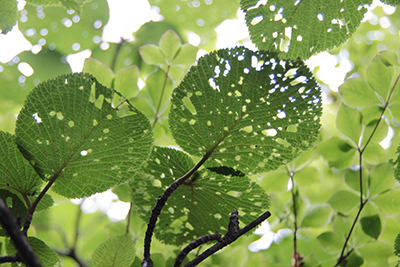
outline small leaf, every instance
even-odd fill
[[[350,169],[346,169],[348,170],[345,170],[345,181],[348,186],[355,190],[355,191],[360,192],[360,170],[354,171]],[[368,187],[369,183],[368,178],[368,170],[364,167],[363,166],[362,173],[362,181],[363,191],[363,195],[366,196],[368,195]]]
[[[167,244],[181,245],[187,243],[200,236],[217,231],[222,233],[227,231],[230,213],[235,209],[239,210],[240,222],[248,225],[269,207],[269,200],[263,189],[245,176],[222,175],[207,169],[197,171],[196,177],[188,180],[174,191],[161,212],[155,230],[155,234],[158,239]],[[148,220],[154,205],[154,196],[160,196],[172,182],[185,174],[195,165],[192,159],[186,154],[175,149],[155,147],[150,160],[143,171],[150,177],[142,178],[135,178],[131,185],[136,190],[132,195],[133,202],[144,220]]]
[[[33,251],[35,253],[43,267],[57,267],[61,266],[59,258],[56,252],[51,249],[41,240],[35,237],[29,236],[27,239],[29,244]],[[17,252],[11,242],[7,244],[7,254],[10,255],[15,255]]]
[[[391,189],[379,195],[372,200],[379,208],[384,213],[392,215],[400,213],[400,192],[397,190],[393,190]]]
[[[170,30],[166,32],[165,32],[161,38],[159,44],[159,46],[167,62],[167,63],[171,63],[179,50],[181,47],[181,41],[177,34],[174,31]]]
[[[324,158],[328,160],[330,167],[334,167],[339,169],[344,168],[350,167],[353,162],[353,158],[357,150],[348,143],[348,142],[337,136],[332,137],[317,144],[317,146],[313,149],[317,152],[321,154]]]
[[[389,127],[387,122],[385,121],[387,120],[381,120],[379,123],[378,127],[376,128],[377,121],[374,120],[369,123],[365,126],[364,131],[362,137],[362,142],[361,144],[363,147],[370,138],[370,142],[374,143],[378,143],[382,141],[387,136]]]
[[[128,181],[147,159],[150,153],[152,145],[152,134],[149,122],[145,116],[114,90],[104,87],[94,78],[88,74],[76,73],[62,76],[40,84],[30,92],[16,122],[16,140],[20,149],[43,180],[57,179],[52,189],[61,195],[72,198],[78,198],[104,191],[114,186]],[[112,106],[113,99],[119,101],[119,105]]]
[[[254,52],[242,47],[237,47],[233,49],[224,49],[213,52],[199,59],[197,66],[193,66],[178,87],[174,89],[171,101],[171,110],[169,119],[171,131],[173,136],[180,147],[191,155],[201,157],[208,153],[211,154],[210,160],[222,166],[227,166],[238,169],[247,174],[252,174],[276,169],[281,165],[289,162],[299,155],[301,151],[310,148],[315,140],[320,126],[319,117],[321,113],[320,98],[320,91],[311,73],[301,60],[293,62],[281,60],[273,53],[262,51]]]
[[[352,141],[357,146],[361,136],[362,126],[361,121],[362,123],[362,116],[360,112],[356,109],[351,108],[346,105],[342,103],[339,109],[336,119],[336,125],[338,130]]]
[[[375,239],[378,239],[378,237],[380,234],[382,230],[382,228],[381,221],[378,215],[372,215],[374,216],[369,216],[361,218],[360,222],[363,230],[365,233]]]
[[[355,207],[359,205],[360,201],[359,196],[349,191],[345,190],[341,190],[332,195],[331,197],[328,201],[329,204],[331,204],[332,208],[339,212],[343,214],[349,214]]]
[[[379,165],[378,165],[370,172],[369,177],[370,185],[369,183],[370,196],[375,196],[373,195],[379,194],[393,187],[395,183],[394,175],[392,166],[388,163],[383,163]]]
[[[18,14],[17,1],[13,0],[0,0],[0,33],[5,34],[7,34],[13,27],[16,23],[18,18]]]
[[[315,183],[320,181],[321,177],[321,176],[317,168],[310,166],[300,171],[295,173],[294,177],[296,184],[297,184],[301,187],[309,186]]]
[[[363,155],[363,159],[367,162],[371,164],[378,164],[382,162],[382,158],[384,157],[385,153],[385,151],[380,144],[372,143],[373,144],[369,144],[364,151]]]
[[[26,204],[22,201],[22,197],[19,196],[11,192],[6,190],[0,189],[0,199],[2,199],[13,215],[15,219],[19,217],[24,219],[27,213],[27,209]],[[1,229],[0,230],[0,236],[8,236],[8,234],[6,234],[5,230]]]
[[[261,186],[267,193],[278,192],[284,192],[288,189],[287,188],[289,177],[287,172],[288,171],[279,169],[274,171],[268,172],[262,175],[261,182]]]
[[[309,208],[304,217],[301,223],[301,227],[323,227],[327,225],[330,222],[332,214],[332,209],[330,205],[324,203],[320,203],[320,204],[313,205]]]
[[[161,49],[157,46],[155,45],[146,45],[139,48],[140,54],[142,58],[147,64],[152,65],[157,65],[166,64],[166,62],[163,54]]]
[[[396,51],[392,50],[383,50],[385,51],[380,51],[379,55],[383,64],[384,64],[387,66],[400,66],[400,65]]]
[[[367,266],[386,266],[387,264],[388,258],[393,255],[393,253],[392,246],[387,243],[388,242],[382,241],[375,241],[369,243],[363,247],[357,248],[358,251],[367,262]]]
[[[172,65],[190,65],[194,64],[196,60],[196,56],[198,51],[198,48],[190,44],[185,44],[183,45],[182,45],[177,55],[176,56],[172,61]]]
[[[327,252],[331,254],[334,254],[338,252],[342,249],[343,245],[344,239],[337,235],[336,233],[332,232],[324,232],[317,237],[317,239],[320,244],[322,249]]]
[[[354,108],[361,108],[373,106],[381,104],[376,94],[365,80],[361,78],[357,77],[358,78],[352,78],[347,80],[339,87],[339,91],[343,98],[346,104]]]
[[[102,85],[109,87],[111,87],[115,76],[113,72],[108,66],[101,62],[95,59],[89,58],[85,59],[85,60],[82,72],[89,73],[93,75]]]
[[[394,252],[396,256],[400,257],[400,233],[399,233],[396,238],[395,240],[394,247],[394,251],[396,252]]]
[[[394,70],[392,66],[386,66],[381,60],[379,56],[375,56],[369,65],[366,71],[366,80],[371,87],[381,98],[381,102],[384,103],[388,100],[390,86],[391,86]]]
[[[111,266],[128,267],[132,264],[134,260],[135,254],[134,242],[129,234],[123,234],[121,235],[114,236],[108,239],[97,247],[93,253],[92,260],[92,266],[95,267]]]
[[[343,261],[339,266],[344,267],[358,267],[363,265],[364,261],[365,260],[356,253],[358,252],[353,252],[344,260]]]
[[[153,100],[154,106],[159,113],[154,115],[159,116],[166,108],[169,103],[169,101],[173,87],[173,83],[163,70],[158,69],[152,73],[146,80],[146,88],[152,100]]]
[[[113,88],[120,92],[123,95],[127,98],[130,99],[134,97],[138,94],[139,90],[138,86],[139,70],[137,66],[132,66],[121,69],[115,73],[115,78],[113,84]]]

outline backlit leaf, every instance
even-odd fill
[[[0,32],[3,34],[7,34],[12,28],[16,23],[18,16],[17,1],[13,0],[0,0]]]
[[[369,65],[366,71],[366,80],[371,87],[381,98],[382,103],[388,100],[390,86],[392,82],[392,77],[394,73],[394,70],[392,66],[386,66],[381,60],[379,56],[375,56]]]
[[[364,246],[357,249],[363,257],[367,262],[367,266],[384,266],[388,263],[388,258],[393,255],[393,250],[391,245],[384,241],[374,241],[376,242],[371,242]]]
[[[104,191],[111,187],[128,181],[149,156],[152,144],[152,133],[148,119],[114,90],[103,86],[92,76],[80,73],[60,76],[39,85],[28,95],[25,104],[18,117],[16,125],[16,140],[20,149],[43,180],[57,179],[52,189],[63,196],[74,198],[88,196],[95,193]],[[119,101],[119,105],[111,106],[112,100]]]
[[[334,194],[332,196],[328,201],[329,204],[331,204],[332,208],[338,212],[342,213],[343,214],[349,214],[356,206],[360,204],[360,197],[355,194],[349,191],[345,190],[342,190],[338,191]]]
[[[53,6],[61,6],[68,10],[73,10],[80,14],[82,13],[82,7],[85,3],[90,2],[92,1],[90,0],[27,0],[28,4],[44,6],[44,7]]]
[[[360,221],[363,231],[368,235],[374,238],[375,239],[377,239],[381,232],[382,228],[381,221],[378,215],[374,215],[372,216],[367,216],[360,219]]]
[[[161,37],[159,45],[164,57],[167,61],[168,62],[172,62],[172,61],[181,47],[181,43],[180,39],[176,33],[170,30],[169,30]]]
[[[339,252],[342,248],[343,246],[344,238],[342,238],[335,233],[333,232],[324,232],[317,237],[318,242],[321,244],[321,248],[324,250],[329,253],[335,253]]]
[[[321,204],[312,205],[308,210],[305,215],[301,223],[301,227],[322,227],[327,225],[330,221],[332,214],[332,209],[330,205],[325,203],[321,203]]]
[[[400,212],[400,192],[396,190],[388,190],[388,191],[379,195],[372,200],[378,206],[381,211],[387,214],[399,214]]]
[[[392,166],[388,163],[383,163],[379,165],[378,165],[370,172],[369,177],[369,185],[370,195],[372,196],[380,193],[393,187],[395,183]]]
[[[344,104],[342,104],[339,109],[336,119],[336,125],[338,130],[352,141],[357,147],[359,140],[361,136],[362,126],[361,121],[362,123],[362,116],[360,112],[356,109],[351,108]]]
[[[319,117],[321,113],[319,88],[306,66],[300,61],[292,62],[278,59],[275,54],[262,51],[254,52],[242,47],[231,49],[224,49],[213,52],[199,59],[197,66],[193,66],[182,82],[172,93],[170,119],[170,126],[172,134],[178,144],[188,153],[195,156],[203,156],[207,153],[211,154],[211,160],[220,165],[232,167],[246,173],[256,173],[275,169],[297,157],[301,151],[310,148],[316,138],[320,124]]]
[[[113,72],[108,66],[101,62],[95,59],[91,58],[90,58],[85,59],[85,60],[82,72],[89,73],[93,75],[102,85],[109,87],[111,87],[115,76]]]
[[[97,247],[93,253],[91,265],[94,267],[112,266],[127,267],[131,266],[132,262],[134,261],[135,253],[134,242],[129,234],[123,234],[121,235],[114,236],[108,239]]]
[[[358,78],[352,78],[347,80],[339,87],[339,91],[343,98],[346,104],[352,107],[358,108],[367,107],[381,104],[376,94],[365,80],[361,78],[357,77]]]

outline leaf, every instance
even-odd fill
[[[351,146],[348,142],[337,136],[332,137],[317,144],[317,146],[313,149],[317,152],[321,154],[324,158],[328,160],[330,167],[341,168],[346,168],[351,166],[353,162],[353,158],[356,152],[355,148]]]
[[[295,173],[294,177],[296,184],[297,184],[301,187],[309,186],[321,180],[321,176],[317,168],[310,166],[300,171]]]
[[[386,66],[381,60],[379,56],[375,56],[369,65],[366,71],[366,80],[371,87],[381,98],[382,104],[388,101],[389,94],[389,90],[391,87],[392,79],[393,73],[394,75],[394,70],[392,66]]]
[[[378,121],[372,121],[367,125],[365,126],[362,138],[362,145],[363,147],[369,138],[371,143],[378,143],[385,139],[388,133],[389,126],[386,120],[381,120],[379,123],[378,127],[376,129],[376,123],[377,125]]]
[[[392,246],[387,243],[388,242],[382,241],[374,241],[376,242],[371,242],[364,246],[357,249],[365,260],[368,262],[367,266],[385,266],[386,263],[387,265],[388,258],[393,255],[393,253]]]
[[[124,234],[120,235],[114,236],[108,239],[97,247],[93,253],[92,260],[92,266],[95,267],[112,266],[127,267],[131,266],[132,262],[134,261],[135,253],[134,242],[129,234]]]
[[[38,85],[27,97],[25,104],[18,117],[16,125],[16,141],[23,154],[30,162],[42,179],[47,180],[56,179],[56,184],[52,187],[55,192],[67,197],[78,198],[104,191],[111,187],[128,181],[147,159],[150,153],[152,145],[152,134],[150,125],[146,117],[135,108],[123,97],[114,90],[103,86],[89,74],[75,74],[63,75]],[[111,106],[112,99],[120,101],[118,106]]]
[[[353,252],[344,260],[342,262],[339,266],[348,267],[358,267],[363,265],[364,261],[365,260],[361,257],[355,252]]]
[[[199,49],[194,46],[189,44],[183,44],[175,57],[172,61],[172,65],[191,65],[195,63],[198,50]]]
[[[346,169],[348,170],[345,170],[344,178],[347,185],[353,189],[358,192],[360,192],[360,170],[354,171],[350,169]],[[368,195],[368,188],[369,182],[368,171],[364,166],[361,172],[362,177],[363,195],[366,196]]]
[[[269,1],[265,4],[261,4],[256,0],[241,0],[241,7],[246,13],[245,17],[252,42],[256,44],[259,49],[264,50],[281,50],[280,56],[283,58],[295,58],[299,57],[305,59],[316,53],[341,45],[355,32],[367,9],[363,6],[372,2],[369,0],[345,0],[339,2],[335,0],[329,0],[321,2],[312,0],[300,1],[286,0],[276,1]]]
[[[29,236],[27,239],[29,244],[33,251],[35,253],[43,267],[57,267],[61,266],[61,264],[58,256],[56,252],[51,249],[41,240],[35,237]],[[6,249],[8,255],[15,255],[17,252],[11,242],[7,245]]]
[[[115,73],[115,78],[113,84],[113,88],[120,92],[122,94],[127,98],[130,99],[134,97],[138,94],[139,90],[138,86],[139,70],[137,66],[132,66],[121,69]]]
[[[2,34],[7,34],[13,27],[16,23],[18,16],[17,1],[11,0],[0,0],[0,30]]]
[[[332,232],[324,232],[317,237],[317,239],[320,244],[322,249],[327,252],[331,254],[334,254],[338,252],[342,249],[343,245],[344,239],[337,235],[336,233]]]
[[[336,125],[338,130],[352,141],[356,147],[358,145],[362,130],[362,116],[360,112],[356,109],[351,108],[344,104],[341,104],[336,119]]]
[[[343,84],[339,86],[339,91],[345,102],[348,105],[355,108],[361,108],[373,106],[381,104],[376,94],[366,81],[364,79],[357,77],[358,78],[353,78],[346,80]]]
[[[84,63],[82,72],[90,73],[92,75],[103,85],[108,87],[112,87],[112,83],[114,79],[115,76],[113,72],[108,66],[101,62],[95,59],[91,58],[86,58]]]
[[[159,44],[161,50],[167,62],[172,62],[178,51],[180,50],[181,46],[181,41],[177,34],[170,30],[166,32],[165,32],[161,38]]]
[[[312,205],[308,210],[304,218],[301,223],[301,227],[323,227],[327,225],[330,221],[332,216],[332,209],[329,204],[321,203],[320,204]]]
[[[387,66],[400,66],[397,54],[394,50],[385,50],[379,52],[379,57],[380,57],[382,62]]]
[[[395,255],[399,257],[400,257],[400,233],[399,233],[396,238],[395,240],[394,247]]]
[[[385,153],[385,151],[380,144],[372,143],[367,146],[363,154],[363,159],[367,162],[371,164],[378,164],[382,162],[382,158],[384,157]]]
[[[224,49],[213,52],[199,59],[197,66],[193,66],[178,87],[173,90],[171,102],[171,109],[169,117],[170,127],[173,136],[180,147],[191,155],[201,157],[207,154],[211,154],[210,159],[218,165],[232,167],[246,173],[256,173],[276,169],[281,165],[289,162],[299,155],[301,151],[310,148],[315,140],[320,126],[319,119],[321,112],[319,88],[306,66],[300,61],[295,62],[279,60],[274,53],[270,54],[262,51],[254,52],[242,47],[231,49]]]
[[[68,10],[72,10],[76,11],[79,16],[82,12],[83,8],[82,8],[85,3],[91,2],[91,0],[27,0],[27,3],[33,5],[38,6],[38,5],[46,7],[53,6],[61,6]]]
[[[380,219],[378,215],[374,215],[372,216],[368,216],[361,218],[360,222],[363,230],[365,233],[375,239],[379,239],[378,238],[382,230],[381,220]]]
[[[370,195],[373,196],[377,194],[379,194],[393,187],[395,183],[392,166],[388,163],[383,163],[378,165],[370,172],[369,177],[370,184],[369,185]]]
[[[15,136],[4,132],[0,131],[0,187],[11,191],[16,194],[20,194],[22,196],[32,195],[39,190],[43,182],[26,159],[23,156],[18,149],[15,143]]]
[[[139,51],[141,56],[146,63],[152,65],[165,64],[165,60],[162,51],[159,46],[154,45],[150,44],[151,45],[147,45],[140,47]]]
[[[230,213],[235,209],[239,210],[240,222],[246,225],[250,223],[269,207],[269,200],[263,189],[244,176],[224,175],[205,169],[198,171],[172,194],[162,211],[155,229],[155,234],[158,239],[167,244],[181,245],[208,233],[218,231],[222,233],[227,231]],[[143,179],[136,178],[130,183],[135,190],[131,197],[143,220],[148,220],[154,204],[154,196],[160,196],[172,182],[187,173],[195,165],[192,159],[183,152],[169,148],[155,147],[144,171],[149,176]]]
[[[384,213],[392,215],[393,214],[399,214],[400,212],[400,192],[396,190],[391,189],[379,195],[373,199],[373,201],[379,208]]]
[[[21,197],[20,197],[15,194],[11,192],[6,190],[0,189],[0,199],[2,199],[13,215],[15,219],[19,217],[21,218],[25,218],[27,212],[27,208],[25,204],[21,199]],[[5,230],[1,229],[0,230],[0,236],[8,236],[8,234],[6,234]]]
[[[151,98],[158,113],[153,115],[157,116],[161,115],[166,108],[167,108],[173,87],[172,79],[169,79],[165,72],[159,69],[152,73],[146,80],[146,88]]]
[[[288,189],[287,188],[289,177],[287,172],[288,171],[279,169],[274,171],[268,172],[262,175],[261,182],[261,187],[267,192],[265,193],[280,192],[284,192]]]
[[[355,207],[359,205],[359,197],[355,194],[349,191],[345,190],[342,190],[338,191],[334,194],[331,197],[328,201],[329,204],[331,204],[332,208],[338,212],[342,213],[343,214],[349,214]]]

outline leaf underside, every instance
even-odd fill
[[[79,73],[75,74],[63,75],[38,85],[28,96],[16,124],[16,141],[22,153],[30,162],[42,179],[47,180],[58,177],[52,189],[61,195],[72,198],[83,197],[106,190],[111,187],[125,182],[132,178],[135,172],[149,157],[152,145],[152,132],[148,119],[128,102],[127,100],[114,90],[103,86],[92,75]]]
[[[282,58],[295,58],[299,57],[305,59],[316,53],[341,45],[355,32],[367,9],[364,5],[371,4],[373,0],[346,0],[342,1],[332,0],[326,0],[322,1],[314,0],[275,0],[269,1],[265,4],[260,4],[258,0],[241,0],[241,7],[246,13],[245,17],[252,42],[255,43],[260,50],[271,50],[279,51]]]
[[[308,149],[316,139],[320,125],[321,106],[320,91],[318,86],[311,73],[301,60],[291,61],[280,60],[275,53],[262,51],[254,52],[243,47],[238,47],[231,50],[224,49],[213,52],[199,59],[197,66],[192,67],[180,85],[173,90],[169,120],[172,134],[179,146],[191,155],[201,157],[208,153],[212,153],[210,159],[213,165],[231,167],[246,174],[262,172],[275,169],[297,157],[300,151]]]
[[[225,235],[228,226],[230,213],[235,209],[239,210],[240,223],[248,224],[269,208],[269,199],[262,188],[243,176],[226,175],[218,174],[207,169],[202,169],[182,185],[171,195],[161,213],[155,229],[156,237],[164,243],[178,245],[190,242],[199,237],[217,231]],[[144,171],[147,175],[145,179],[135,179],[131,185],[135,190],[132,194],[133,202],[137,208],[141,217],[146,221],[149,217],[154,204],[154,196],[162,195],[165,189],[174,181],[189,171],[194,165],[192,159],[183,152],[168,148],[155,147]]]

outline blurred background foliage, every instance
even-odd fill
[[[158,20],[147,22],[132,34],[132,38],[122,38],[117,43],[103,39],[103,31],[109,20],[109,7],[106,0],[94,0],[84,5],[82,14],[59,7],[46,7],[27,5],[19,11],[18,26],[24,36],[32,45],[30,50],[21,52],[8,61],[0,63],[0,130],[13,133],[16,117],[28,92],[40,82],[72,70],[67,60],[71,55],[83,52],[109,68],[114,74],[125,67],[138,66],[138,89],[146,86],[146,79],[158,67],[145,62],[139,52],[139,47],[149,44],[158,44],[165,31],[173,30],[181,40],[182,44],[187,43],[195,36],[195,45],[200,49],[198,55],[217,48],[217,33],[215,29],[225,21],[239,19],[244,23],[237,0],[205,0],[171,1],[149,0],[152,9],[160,15]],[[304,256],[304,266],[333,266],[337,260],[336,254],[342,248],[327,245],[321,233],[329,231],[344,233],[348,230],[349,219],[354,215],[354,209],[345,214],[336,212],[328,202],[336,191],[350,190],[346,178],[355,159],[351,155],[348,167],[329,160],[318,151],[311,150],[291,164],[273,172],[252,178],[266,190],[271,199],[270,233],[276,233],[283,228],[293,229],[292,194],[287,190],[289,180],[288,169],[294,173],[294,188],[297,198],[298,219],[299,227],[297,248],[299,253]],[[367,13],[356,33],[342,46],[312,57],[307,61],[323,89],[324,109],[320,142],[339,135],[335,120],[342,101],[337,87],[350,77],[365,77],[366,68],[372,59],[379,51],[390,49],[397,51],[399,47],[400,10],[390,6],[375,5]],[[56,204],[53,208],[35,214],[31,235],[36,235],[52,248],[61,253],[76,245],[76,250],[80,258],[87,262],[96,247],[107,238],[124,232],[127,220],[116,221],[105,214],[117,208],[118,198],[108,197],[108,204],[102,206],[96,197],[73,202],[52,193]],[[293,232],[270,243],[269,249],[252,252],[248,250],[249,243],[261,238],[256,235],[244,236],[223,251],[206,260],[201,266],[290,266],[293,249]],[[363,257],[369,259],[370,264],[359,260],[357,252],[349,260],[356,262],[355,266],[396,266],[397,258],[393,253],[394,240],[400,229],[400,204],[388,213],[377,212],[381,215],[382,230],[379,234],[380,245],[385,248],[383,253],[371,253],[365,239],[373,239],[363,234],[360,223],[356,229],[354,242],[366,248]],[[139,266],[143,250],[142,245],[146,225],[133,210],[130,216],[130,230],[136,242],[136,258],[132,266]],[[175,247],[165,246],[155,239],[152,246],[154,266],[164,266],[177,252]],[[392,137],[378,162],[385,162],[392,158],[400,141],[399,134],[400,128],[390,126]],[[170,132],[166,129],[157,135],[157,146],[174,145]],[[75,262],[67,257],[61,257],[63,266],[76,266]],[[231,44],[246,44],[251,47],[248,36]],[[123,188],[118,188],[114,190],[123,200],[127,190]],[[374,214],[377,205],[370,205],[366,213]],[[235,36],[235,27],[228,34]],[[173,80],[174,87],[180,80]]]

